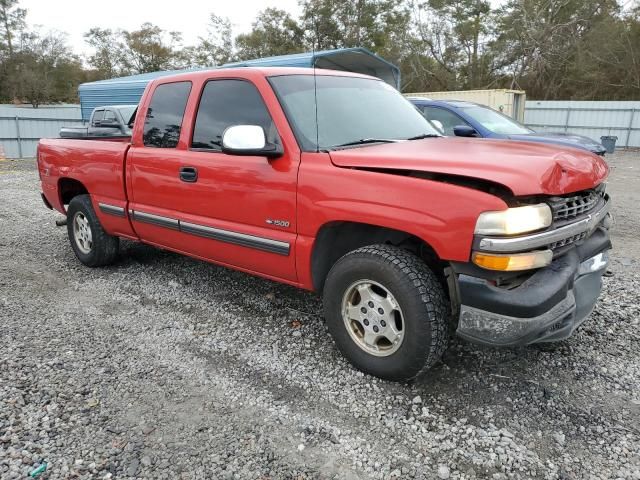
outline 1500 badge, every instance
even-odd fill
[[[272,225],[279,227],[287,228],[290,226],[290,222],[285,220],[271,219],[267,219],[266,222],[267,224]]]

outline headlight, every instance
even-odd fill
[[[552,221],[552,213],[550,207],[544,203],[541,204],[510,208],[506,210],[485,212],[481,213],[477,221],[475,229],[475,234],[492,235],[513,235],[530,232],[542,229],[551,225]]]

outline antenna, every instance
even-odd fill
[[[319,133],[318,110],[317,85],[316,66],[315,47],[315,43],[318,37],[317,25],[315,15],[315,11],[312,15],[312,20],[314,32],[312,39],[312,63],[313,71],[314,93],[315,120],[316,122],[316,152],[320,152],[319,145]]]

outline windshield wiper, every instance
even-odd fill
[[[361,139],[337,145],[330,148],[337,148],[351,146],[368,144],[375,143],[395,143],[400,140],[390,139],[368,138]]]
[[[442,135],[436,134],[423,134],[412,137],[406,139],[410,141],[413,140],[418,140],[428,138],[437,138],[442,137]]]

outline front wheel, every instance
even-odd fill
[[[86,266],[95,267],[111,264],[117,257],[119,246],[119,239],[106,233],[102,227],[96,215],[89,195],[78,195],[71,200],[67,212],[67,226],[69,239],[73,250],[79,260]]]
[[[328,327],[339,349],[354,366],[363,371],[388,380],[400,381],[412,379],[435,364],[441,357],[447,346],[448,334],[447,323],[448,319],[446,298],[438,279],[422,260],[407,250],[389,245],[375,245],[358,249],[342,257],[332,268],[326,280],[323,294],[325,315]]]

